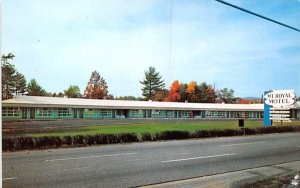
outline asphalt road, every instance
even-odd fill
[[[28,151],[9,153],[3,153],[3,187],[111,187],[133,187],[171,181],[211,175],[282,163],[300,160],[300,133],[288,133],[286,134],[278,134],[254,136],[180,141],[140,143],[121,145],[112,145],[96,147],[78,148],[38,151]]]

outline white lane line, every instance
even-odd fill
[[[59,169],[55,171],[64,171],[77,170],[86,169],[91,167],[79,167],[81,168],[77,168],[63,169]]]
[[[177,162],[190,160],[203,159],[211,158],[222,157],[236,155],[236,153],[230,153],[228,154],[215,155],[209,156],[204,156],[198,157],[188,158],[178,159],[163,161],[161,162],[164,163]]]
[[[60,161],[71,160],[85,159],[96,158],[110,157],[119,156],[134,155],[137,153],[124,153],[122,154],[116,154],[106,155],[92,156],[80,157],[72,158],[68,158],[54,159],[46,160],[46,162]]]
[[[219,145],[222,147],[235,146],[247,145],[258,144],[267,143],[264,141],[262,142],[251,142],[245,143],[233,144],[223,145]]]
[[[2,181],[11,180],[17,179],[14,177],[10,177],[12,178],[3,178]]]

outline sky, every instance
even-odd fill
[[[78,85],[82,94],[94,69],[107,81],[109,93],[115,96],[141,96],[141,81],[144,77],[144,72],[152,65],[162,76],[168,89],[174,80],[178,80],[182,83],[188,83],[193,80],[199,83],[205,82],[214,85],[216,89],[229,88],[234,89],[236,97],[261,97],[264,91],[271,89],[294,89],[296,95],[300,95],[300,32],[295,31],[271,22],[262,19],[212,0],[62,0],[3,0],[2,5],[2,54],[12,52],[16,55],[12,62],[18,71],[25,75],[27,81],[34,78],[48,92],[62,92],[71,85]],[[226,0],[228,2],[294,27],[300,29],[300,0]]]

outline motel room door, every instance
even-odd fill
[[[73,109],[73,118],[78,118],[78,110],[77,109]]]
[[[81,109],[73,109],[73,118],[83,118],[83,111],[85,110]]]
[[[30,115],[30,119],[35,119],[35,108],[29,108]]]
[[[28,109],[27,111],[27,108],[21,108],[22,115],[22,119],[27,119],[28,118],[27,113]]]

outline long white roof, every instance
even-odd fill
[[[79,98],[61,98],[57,97],[23,96],[17,96],[17,97],[10,99],[2,101],[2,106],[29,107],[54,107],[77,108],[97,108],[120,109],[154,109],[177,110],[214,110],[231,111],[235,110],[237,111],[241,110],[246,111],[263,111],[263,104],[229,104],[207,103],[188,103],[170,102],[138,101],[116,100],[85,99]]]

